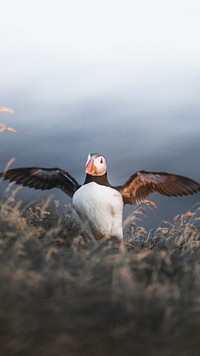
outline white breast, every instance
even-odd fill
[[[80,188],[75,193],[73,197],[73,205],[78,214],[85,225],[86,226],[90,226],[92,230],[99,237],[104,237],[102,236],[110,237],[114,236],[119,238],[123,238],[122,228],[123,210],[123,200],[121,194],[117,190],[92,182],[84,185]]]

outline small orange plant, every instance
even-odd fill
[[[9,127],[3,123],[0,123],[0,133],[1,133],[5,131],[10,131],[15,133],[17,132],[16,129],[15,129],[11,127]],[[14,114],[14,110],[13,110],[9,108],[4,107],[0,107],[0,113],[7,113]]]

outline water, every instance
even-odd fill
[[[172,88],[171,95],[169,86],[172,82],[168,83],[168,87],[154,82],[154,91],[147,90],[144,84],[144,91],[137,92],[136,88],[129,82],[129,90],[114,92],[80,100],[75,98],[68,101],[56,97],[50,102],[35,99],[34,96],[28,95],[23,99],[14,95],[9,101],[9,93],[4,93],[4,102],[16,110],[16,114],[12,116],[5,114],[1,114],[1,122],[5,122],[10,126],[14,127],[19,131],[15,134],[8,132],[1,134],[1,152],[0,169],[3,170],[10,157],[17,157],[12,167],[34,166],[49,167],[59,167],[68,171],[81,183],[84,179],[84,166],[86,158],[89,152],[101,152],[107,157],[109,178],[111,183],[115,185],[122,184],[130,175],[138,170],[167,171],[188,176],[200,182],[199,160],[200,146],[200,103],[197,99],[197,81],[191,94],[191,88]],[[143,222],[144,226],[153,227],[160,223],[162,219],[169,220],[175,215],[184,212],[200,200],[200,195],[183,198],[166,198],[154,194],[152,198],[158,206],[155,212],[148,211],[148,216]],[[65,194],[54,190],[54,197],[62,200],[66,199]],[[23,189],[24,194],[31,194],[31,198],[40,197],[39,192],[28,193],[28,189]],[[130,213],[130,209],[126,209],[126,213]],[[178,81],[174,79],[174,86]],[[3,184],[2,190],[6,188]]]

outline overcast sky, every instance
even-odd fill
[[[158,77],[163,75],[166,68],[171,71],[179,69],[189,71],[200,69],[200,0],[166,0],[125,0],[121,1],[113,0],[70,0],[45,0],[29,0],[7,0],[1,3],[0,24],[0,31],[1,53],[0,59],[1,69],[1,83],[5,88],[20,82],[27,82],[38,90],[48,88],[48,81],[55,84],[60,92],[68,88],[60,82],[68,82],[69,87],[68,93],[77,91],[78,86],[80,92],[91,92],[95,90],[104,90],[122,85],[132,78],[133,80],[139,76],[145,71],[145,76],[151,76],[152,69]],[[40,80],[40,87],[36,82]]]
[[[200,23],[199,19],[200,13],[200,1],[170,0],[165,1],[155,0],[134,0],[114,1],[77,0],[69,1],[65,0],[47,1],[6,0],[1,6],[1,20],[0,24],[2,37],[1,44],[3,50],[21,52],[25,50],[35,51],[39,53],[44,52],[51,54],[56,51],[70,59],[79,58],[91,59],[106,61],[129,62],[133,60],[141,60],[146,54],[151,58],[167,56],[180,57],[196,56],[200,55],[199,37]]]

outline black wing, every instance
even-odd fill
[[[170,196],[180,196],[192,194],[197,193],[200,189],[200,184],[188,178],[179,175],[171,174],[163,172],[153,172],[139,171],[131,176],[124,185],[117,188],[122,195],[125,204],[137,204],[143,201],[153,192],[157,192],[163,195]]]
[[[0,178],[14,182],[21,185],[37,189],[48,190],[54,188],[59,188],[71,197],[72,197],[75,192],[80,186],[78,182],[67,172],[61,169],[57,168],[48,168],[30,167],[28,168],[21,168],[11,169],[4,172],[0,173]]]

